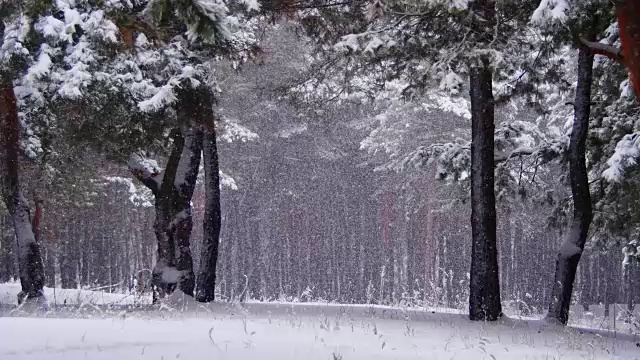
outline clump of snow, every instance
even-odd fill
[[[140,153],[135,153],[131,155],[127,165],[132,172],[137,176],[150,179],[155,179],[156,182],[160,182],[161,173],[161,169],[156,161],[150,158],[144,156]]]
[[[451,71],[445,75],[440,84],[440,90],[451,93],[451,94],[455,95],[459,94],[461,88],[465,81],[458,75],[455,72]]]
[[[538,7],[534,12],[531,18],[532,23],[542,24],[546,22],[553,21],[562,21],[566,20],[568,9],[569,11],[569,5],[566,0],[541,0],[541,1]]]
[[[426,109],[439,109],[445,112],[449,112],[466,119],[471,119],[470,104],[468,100],[461,96],[457,97],[448,96],[439,92],[432,92],[427,95],[431,101],[430,103],[425,102],[423,105]]]
[[[339,42],[334,45],[334,48],[339,51],[358,51],[360,47],[359,44],[359,36],[356,34],[349,34],[344,36],[343,36]]]
[[[237,141],[245,142],[250,141],[254,141],[259,138],[258,134],[252,131],[248,128],[242,125],[235,119],[227,117],[223,117],[220,121],[217,122],[216,126],[219,130],[217,134],[219,139],[231,143]]]
[[[447,0],[447,5],[451,8],[462,10],[463,10],[467,9],[471,0]]]
[[[259,2],[257,1],[259,0],[241,0],[242,3],[244,3],[248,11],[259,11],[261,7]]]
[[[219,171],[220,183],[220,187],[227,187],[231,189],[232,190],[237,190],[238,188],[234,178],[227,174],[221,171]]]
[[[148,207],[153,206],[153,195],[149,189],[145,187],[141,186],[136,186],[130,178],[126,178],[117,176],[105,176],[104,179],[108,182],[121,184],[125,186],[129,194],[129,199],[131,203],[137,206]]]
[[[620,140],[616,146],[615,152],[607,162],[608,168],[603,171],[602,175],[606,180],[614,182],[617,181],[621,181],[627,168],[637,165],[637,159],[640,155],[640,134],[635,133],[626,135]]]

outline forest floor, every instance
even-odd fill
[[[230,359],[239,360],[252,359],[355,360],[386,359],[640,359],[640,339],[634,335],[573,327],[564,328],[537,320],[505,318],[495,323],[470,322],[464,314],[361,305],[257,303],[238,304],[218,303],[203,305],[187,300],[178,293],[159,307],[139,305],[125,295],[108,294],[113,298],[90,297],[91,291],[67,298],[67,305],[50,304],[48,309],[27,309],[5,304],[0,310],[0,359],[69,359]],[[0,284],[0,301],[9,300],[6,284]],[[84,297],[85,301],[73,302]]]

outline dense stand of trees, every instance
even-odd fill
[[[1,278],[20,277],[23,290],[18,300],[41,298],[43,284],[68,288],[95,287],[121,291],[152,282],[154,300],[178,290],[203,302],[224,298],[316,300],[394,304],[405,303],[466,307],[472,320],[497,320],[507,302],[524,311],[548,309],[547,318],[567,324],[572,298],[583,304],[625,302],[632,308],[638,297],[637,269],[640,207],[619,197],[640,192],[637,177],[640,148],[637,99],[629,94],[638,89],[638,7],[631,2],[568,1],[472,1],[332,3],[314,0],[297,2],[269,1],[235,1],[229,6],[207,6],[189,1],[158,0],[136,3],[113,1],[103,8],[93,3],[18,2],[0,6],[2,40],[0,70],[0,187],[15,239],[3,229]],[[265,22],[264,14],[275,20],[284,12],[294,17],[290,24],[304,39],[303,52],[269,68],[270,73],[249,79],[224,71],[268,53],[258,47],[260,28],[280,26]],[[119,172],[124,165],[147,190],[90,165],[83,183],[67,176],[82,158],[81,145],[107,159]],[[262,138],[252,147],[218,146],[218,141],[255,140],[253,132],[229,119],[229,113],[254,126]],[[221,183],[237,187],[220,169],[233,170],[240,188],[220,194]],[[277,90],[284,87],[298,108],[283,100]],[[279,84],[267,79],[286,74],[289,78]],[[70,193],[82,193],[78,202],[67,199]],[[294,30],[278,34],[293,40]],[[624,64],[598,59],[600,54]],[[608,244],[607,253],[593,250]],[[105,115],[111,128],[101,126]]]
[[[440,184],[431,176],[418,178],[402,190],[393,186],[403,175],[371,172],[370,168],[355,168],[353,160],[304,161],[306,140],[286,141],[290,150],[283,153],[281,146],[259,156],[259,149],[250,155],[256,159],[246,164],[252,178],[239,180],[239,190],[224,189],[222,193],[222,226],[216,293],[223,300],[333,301],[347,303],[398,304],[438,306],[466,309],[468,298],[471,230],[468,224],[469,210],[465,203],[446,206],[457,193]],[[104,194],[89,207],[44,210],[41,238],[47,286],[99,289],[116,292],[150,292],[149,282],[155,258],[154,207],[133,206],[127,185],[113,183],[104,188]],[[509,205],[498,202],[498,226],[497,230],[501,293],[505,309],[530,314],[543,314],[551,298],[554,266],[561,237],[557,230],[547,228],[547,220],[537,207],[519,203]],[[640,299],[638,283],[640,268],[636,265],[622,266],[622,253],[615,249],[606,250],[587,249],[580,263],[574,299],[580,305],[605,304],[636,304]],[[0,278],[4,281],[18,276],[12,229],[7,216],[3,216],[1,225],[4,235],[0,249]],[[193,201],[193,221],[198,224],[204,217],[204,192],[201,183],[196,189]],[[195,269],[201,263],[202,227],[194,227],[192,238]],[[381,184],[389,188],[384,192],[372,190]]]

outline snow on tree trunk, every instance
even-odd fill
[[[472,122],[471,169],[471,204],[472,246],[470,276],[469,313],[471,320],[497,320],[502,314],[500,295],[496,237],[496,217],[494,183],[494,102],[492,90],[492,73],[488,59],[482,58],[470,69],[470,91]],[[488,0],[480,0],[472,2],[471,9],[483,20],[475,25],[478,31],[483,31],[487,42],[492,30],[495,16],[495,2]]]
[[[203,302],[208,302],[213,301],[215,296],[214,292],[215,288],[216,273],[221,222],[220,190],[219,165],[215,131],[206,131],[203,154],[205,175],[205,209],[203,227],[203,241],[200,260],[199,272],[197,280],[197,291],[196,300]]]
[[[183,129],[184,145],[174,182],[173,211],[173,216],[169,224],[170,235],[176,247],[176,268],[178,276],[177,281],[178,288],[186,294],[194,296],[195,278],[193,267],[193,261],[190,248],[190,239],[193,226],[193,214],[191,206],[191,201],[195,187],[200,164],[203,142],[203,132],[198,128],[189,127]]]
[[[589,124],[593,59],[593,55],[587,48],[583,47],[579,50],[578,71],[578,80],[574,105],[574,121],[570,140],[569,155],[571,188],[573,197],[574,211],[570,229],[558,253],[552,296],[547,319],[552,319],[566,325],[569,315],[569,311],[574,282],[578,265],[585,245],[589,228],[592,218],[592,208],[585,157],[586,143]]]
[[[154,222],[154,231],[157,241],[157,254],[156,263],[152,272],[152,285],[154,289],[154,296],[162,298],[166,295],[170,294],[175,290],[178,276],[176,268],[176,262],[175,245],[168,229],[173,216],[173,211],[172,207],[174,192],[174,182],[184,143],[184,139],[179,129],[174,129],[173,132],[174,143],[162,178],[161,183],[155,185],[155,192],[153,187],[151,188],[155,196],[155,208],[156,216]],[[143,181],[145,185],[150,184],[153,186],[153,182],[147,182]],[[151,180],[155,180],[155,177],[148,176]],[[148,171],[152,174],[157,174],[157,172]]]
[[[0,90],[0,129],[2,146],[0,152],[0,179],[3,199],[10,214],[13,222],[18,247],[19,267],[22,291],[18,296],[19,303],[26,299],[36,299],[44,297],[43,291],[44,277],[44,269],[39,247],[34,234],[31,222],[29,207],[20,187],[19,170],[19,144],[20,128],[17,103],[12,83],[8,81],[4,81]]]
[[[174,129],[171,134],[174,139],[173,147],[163,175],[155,162],[145,159],[138,155],[134,155],[129,163],[130,169],[135,176],[153,192],[155,199],[155,207],[156,217],[154,223],[154,231],[156,235],[158,246],[156,263],[153,270],[152,283],[155,292],[153,297],[162,297],[173,292],[177,287],[185,293],[193,296],[195,283],[192,258],[190,248],[190,239],[193,221],[192,217],[191,200],[194,190],[200,162],[202,147],[202,131],[195,127],[185,126],[181,129]]]

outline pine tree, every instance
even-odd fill
[[[494,84],[518,83],[517,76],[524,66],[532,66],[521,56],[523,48],[532,51],[538,45],[525,34],[535,2],[518,2],[517,11],[513,13],[515,3],[484,1],[436,1],[417,4],[403,1],[377,1],[370,4],[325,4],[312,2],[308,6],[312,11],[300,10],[301,22],[312,38],[320,43],[321,60],[317,62],[323,71],[322,84],[334,84],[334,89],[326,85],[328,99],[343,92],[375,93],[390,84],[401,89],[405,98],[420,99],[424,97],[434,99],[465,98],[458,93],[464,82],[461,76],[469,76],[469,88],[471,105],[472,137],[469,147],[455,144],[419,149],[410,157],[410,161],[425,162],[430,158],[455,159],[459,170],[471,164],[473,226],[470,315],[473,320],[496,320],[501,314],[497,261],[494,182]],[[526,91],[516,86],[506,86],[499,89],[497,102]],[[451,156],[438,156],[443,153],[451,152]]]

